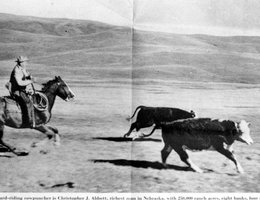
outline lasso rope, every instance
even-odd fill
[[[36,98],[36,102],[33,102],[34,108],[40,111],[46,111],[48,108],[49,104],[48,99],[46,95],[40,92],[36,91],[35,90],[35,94],[33,95],[38,95],[40,98],[40,102],[37,102],[37,96]]]

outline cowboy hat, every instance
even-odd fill
[[[24,56],[18,56],[15,62],[21,63],[29,60],[28,57]]]

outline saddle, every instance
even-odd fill
[[[35,109],[42,112],[43,111],[47,110],[49,105],[48,99],[46,95],[40,91],[36,90],[35,90],[33,94],[31,95],[32,97],[33,105]],[[5,86],[9,90],[10,96],[7,96],[4,98],[5,100],[8,104],[18,106],[16,107],[20,108],[19,102],[17,102],[16,98],[15,100],[15,96],[11,93],[11,89],[12,85],[10,82],[7,82]]]

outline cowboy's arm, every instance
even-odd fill
[[[18,85],[21,86],[26,86],[32,83],[32,81],[30,80],[23,80],[23,72],[17,68],[15,70],[14,76],[16,80]]]

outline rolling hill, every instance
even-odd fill
[[[19,54],[28,55],[31,59],[33,64],[40,68],[32,68],[33,72],[40,76],[47,75],[52,70],[56,73],[60,73],[68,76],[91,80],[113,79],[113,80],[125,78],[129,80],[163,80],[190,81],[232,82],[260,84],[260,73],[258,69],[260,62],[260,37],[249,37],[243,36],[223,37],[204,35],[185,35],[155,32],[149,32],[137,30],[132,31],[130,28],[114,26],[97,22],[84,20],[58,19],[51,19],[12,15],[6,14],[0,14],[0,60],[3,66],[0,70],[2,75],[7,75],[11,69],[5,62],[12,60]]]

